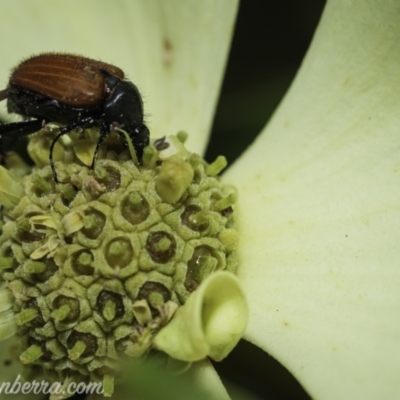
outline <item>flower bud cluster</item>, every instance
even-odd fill
[[[139,357],[147,355],[152,348],[152,338],[172,317],[177,308],[182,305],[203,280],[215,271],[225,270],[234,271],[237,265],[236,247],[238,236],[233,224],[233,209],[236,197],[232,190],[222,185],[217,175],[227,162],[221,158],[208,165],[200,156],[186,152],[181,134],[154,143],[144,150],[143,165],[138,166],[129,156],[128,151],[103,151],[97,159],[95,169],[91,170],[80,161],[56,163],[57,173],[65,183],[55,185],[49,165],[37,167],[23,178],[24,193],[15,206],[3,211],[3,231],[0,237],[0,260],[2,264],[2,279],[13,295],[15,320],[23,345],[20,359],[24,364],[38,368],[56,380],[99,381],[110,384],[118,373],[118,361],[122,356]]]

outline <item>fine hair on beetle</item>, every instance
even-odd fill
[[[0,141],[10,138],[12,142],[17,138],[26,136],[38,131],[48,124],[54,123],[62,126],[50,145],[49,159],[55,183],[65,183],[59,181],[53,160],[54,147],[59,138],[72,131],[82,132],[86,129],[98,127],[100,132],[90,167],[93,169],[100,146],[109,133],[114,131],[125,140],[125,136],[120,132],[121,128],[128,134],[140,163],[143,154],[143,150],[149,143],[149,131],[144,122],[143,100],[139,91],[135,85],[126,79],[124,71],[113,65],[74,54],[49,52],[26,58],[12,70],[6,89],[0,91],[0,101],[7,99],[7,111],[23,116],[23,121],[4,124],[0,125]]]

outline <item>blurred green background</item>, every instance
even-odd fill
[[[211,161],[221,154],[225,155],[231,164],[246,149],[265,125],[286,92],[298,69],[310,43],[325,4],[324,0],[242,0],[237,17],[237,23],[212,133],[211,139],[206,156],[207,160]],[[231,381],[230,392],[233,398],[241,398],[248,400],[270,399],[283,400],[301,400],[310,398],[289,372],[270,356],[249,343],[242,341],[226,360],[214,364],[224,381]],[[245,391],[242,398],[239,388]]]

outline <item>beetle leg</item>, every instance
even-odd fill
[[[0,125],[0,138],[10,137],[15,136],[19,137],[20,136],[26,136],[38,131],[42,128],[43,119],[38,119],[36,120],[25,121],[19,122],[11,123]]]
[[[139,162],[141,162],[143,155],[143,151],[146,146],[148,146],[149,142],[149,138],[150,134],[148,129],[146,125],[142,123],[142,125],[135,129],[134,128],[134,132],[130,134],[130,137],[136,152]]]
[[[12,143],[14,143],[16,139],[20,137],[29,135],[40,130],[42,126],[42,120],[32,120],[30,121],[26,121],[4,124],[0,124],[0,158],[3,159],[6,154],[6,150],[4,148],[4,139],[11,138]],[[4,164],[1,161],[0,164]]]
[[[73,130],[75,126],[71,124],[61,129],[59,133],[55,136],[51,144],[50,149],[49,158],[53,176],[55,183],[68,183],[66,182],[59,182],[58,178],[53,160],[53,150],[56,143],[59,139],[59,138]]]
[[[109,132],[109,130],[106,123],[102,123],[100,128],[100,132],[99,136],[94,153],[91,166],[89,167],[92,169],[94,169],[94,167],[98,152],[101,144],[104,140]]]
[[[60,132],[56,135],[51,144],[50,148],[50,152],[49,156],[53,177],[56,183],[69,183],[67,182],[60,182],[58,179],[53,160],[53,150],[56,143],[59,139],[59,138],[77,128],[78,127],[83,127],[84,129],[93,125],[93,118],[91,117],[87,117],[82,119],[64,127],[60,129]]]

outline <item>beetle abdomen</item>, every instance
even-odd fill
[[[96,107],[104,100],[105,84],[105,80],[103,75],[100,70],[104,70],[117,77],[123,80],[124,76],[123,71],[119,68],[112,65],[88,58],[68,54],[58,53],[45,53],[27,59],[18,65],[11,74],[10,80],[10,84],[22,87],[58,101],[62,104],[70,106],[87,108]]]

